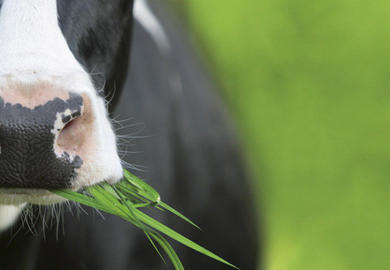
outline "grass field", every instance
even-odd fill
[[[186,0],[185,5],[194,34],[201,43],[211,65],[215,70],[224,89],[224,95],[240,129],[246,150],[256,177],[255,188],[262,194],[268,233],[267,270],[287,270],[390,269],[390,178],[390,1],[337,0],[315,1],[259,0],[229,0],[221,1],[199,0]]]

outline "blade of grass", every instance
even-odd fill
[[[129,183],[133,183],[133,181],[135,182],[137,186],[139,186],[143,188],[143,190],[149,190],[149,193],[144,195],[147,195],[149,200],[157,200],[158,198],[158,205],[184,220],[193,226],[200,230],[201,230],[201,228],[188,218],[167,204],[161,201],[160,197],[156,191],[151,187],[145,183],[141,180],[129,173],[129,172],[125,171],[124,175],[128,182]],[[125,191],[129,191],[128,189],[128,185],[119,184],[118,187],[120,189],[124,189]],[[144,194],[143,191],[142,194]]]
[[[178,256],[168,241],[158,233],[151,233],[151,235],[159,244],[164,250],[170,259],[176,270],[184,270],[184,268]]]
[[[167,236],[192,249],[215,260],[237,269],[237,267],[182,235],[173,230],[139,210],[140,208],[152,206],[162,211],[166,210],[177,216],[197,228],[200,229],[197,225],[178,211],[160,200],[160,195],[150,186],[124,169],[124,179],[116,185],[112,186],[105,183],[95,186],[87,188],[87,194],[82,194],[68,190],[57,190],[51,191],[58,195],[77,202],[120,217],[130,222],[142,230],[152,245],[164,262],[164,259],[154,242],[155,240],[169,257],[176,270],[180,270],[184,269],[175,251],[169,243],[158,231]]]
[[[159,205],[163,208],[167,210],[177,216],[184,220],[188,223],[200,230],[202,230],[202,229],[188,218],[173,208],[167,204],[161,201],[160,201],[158,205]]]
[[[198,252],[211,258],[234,268],[239,270],[239,268],[223,259],[217,255],[206,249],[182,235],[174,231],[165,225],[159,222],[140,211],[140,210],[136,209],[135,212],[136,215],[142,222],[155,229],[175,240],[188,247]]]

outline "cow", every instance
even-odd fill
[[[257,212],[254,207],[246,171],[241,157],[233,126],[215,90],[215,85],[197,57],[180,22],[161,1],[128,0],[0,0],[1,7],[0,14],[0,269],[95,269],[172,269],[159,258],[142,232],[117,217],[100,213],[92,208],[71,206],[59,212],[54,210],[70,204],[48,190],[65,188],[76,190],[103,182],[114,184],[122,178],[123,168],[127,168],[157,189],[164,200],[198,223],[203,230],[199,232],[166,213],[150,213],[156,218],[244,269],[256,269],[260,254]],[[187,269],[228,269],[228,267],[172,242]],[[52,219],[59,221],[52,226],[48,225]]]

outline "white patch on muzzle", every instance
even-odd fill
[[[34,85],[45,82],[74,93],[87,95],[91,102],[91,109],[96,120],[91,135],[91,140],[96,144],[84,162],[81,168],[77,170],[78,176],[73,185],[74,189],[95,184],[102,181],[107,181],[113,183],[121,179],[122,175],[122,169],[119,157],[117,153],[116,139],[108,117],[104,100],[98,96],[89,76],[71,52],[58,24],[56,0],[4,0],[0,15],[0,85],[6,85],[10,80],[17,83]],[[38,191],[34,195],[32,189],[21,195],[20,190],[14,193],[10,190],[0,189],[0,204],[20,204],[26,202],[42,204],[55,202],[60,200],[58,196]],[[41,193],[45,195],[35,196]]]

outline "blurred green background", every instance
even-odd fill
[[[330,0],[323,1],[251,0],[227,0],[221,1],[199,0],[176,0],[176,4],[185,11],[189,25],[221,82],[225,97],[241,132],[245,148],[256,177],[254,187],[261,196],[265,215],[267,243],[266,252],[266,270],[390,269],[390,213],[389,209],[390,171],[390,1]]]

